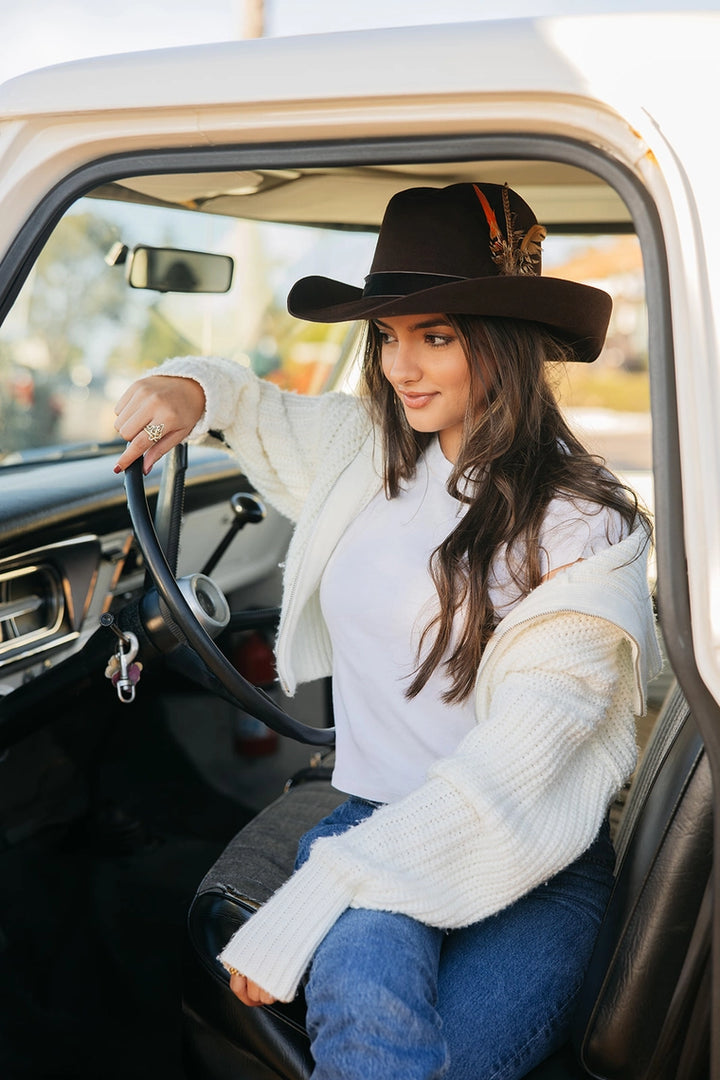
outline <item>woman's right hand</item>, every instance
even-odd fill
[[[144,456],[143,471],[147,475],[154,464],[168,451],[187,437],[202,416],[205,409],[205,394],[199,383],[193,379],[175,376],[154,375],[140,379],[131,385],[119,400],[115,408],[117,418],[114,427],[128,444],[115,467],[115,472],[122,472],[137,458]],[[151,440],[146,430],[147,425],[162,426],[162,437],[156,442]]]
[[[272,1004],[277,1000],[274,996],[262,989],[259,985],[233,969],[230,980],[230,989],[243,1004],[249,1007]]]

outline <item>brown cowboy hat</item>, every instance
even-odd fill
[[[330,323],[384,316],[433,313],[475,315],[514,318],[540,323],[573,349],[579,361],[594,361],[603,346],[612,305],[610,295],[593,287],[561,279],[541,277],[541,241],[546,233],[525,201],[506,185],[461,183],[442,188],[413,188],[399,192],[389,201],[381,227],[371,269],[363,289],[321,276],[304,277],[293,286],[287,299],[290,314],[309,321]]]

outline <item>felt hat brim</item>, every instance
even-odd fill
[[[542,324],[574,350],[579,362],[591,362],[599,355],[604,343],[613,302],[608,294],[594,287],[562,279],[532,275],[520,276],[495,276],[458,280],[401,295],[364,295],[361,289],[326,277],[312,276],[300,279],[292,288],[288,296],[288,310],[294,316],[309,321],[327,323],[416,314],[457,314],[518,319]]]

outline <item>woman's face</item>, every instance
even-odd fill
[[[447,459],[454,462],[459,452],[470,393],[470,372],[465,352],[455,332],[444,315],[399,316],[373,320],[381,338],[381,356],[382,370],[401,402],[408,422],[414,430],[428,433],[437,432],[442,450]]]

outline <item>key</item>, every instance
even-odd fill
[[[110,612],[104,612],[100,617],[100,625],[110,630],[116,635],[122,645],[129,647],[130,642],[128,638],[118,626],[112,613]]]

